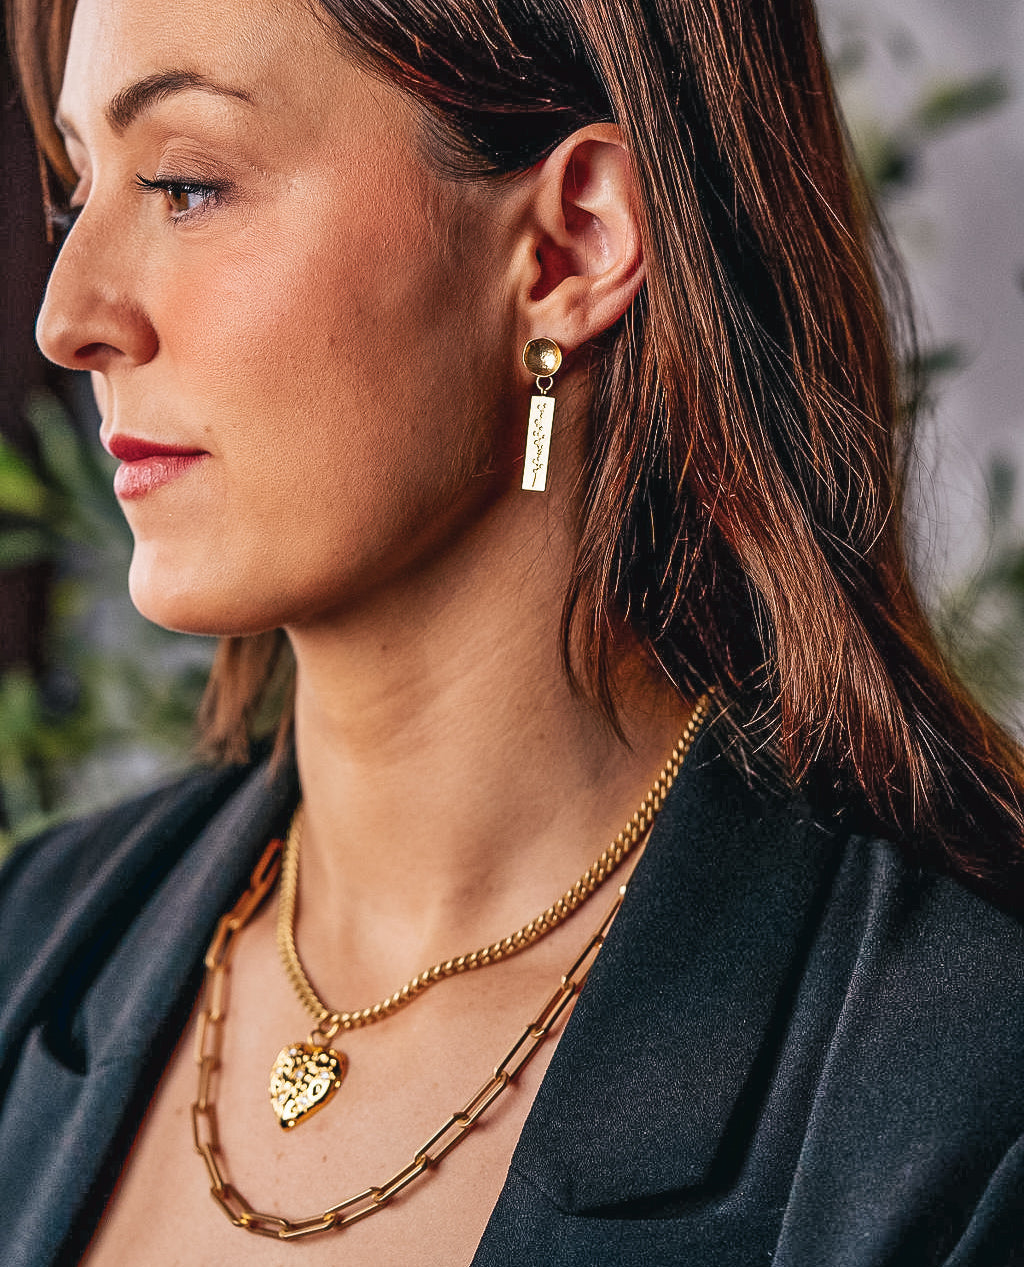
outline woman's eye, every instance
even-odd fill
[[[178,185],[170,184],[164,188],[173,211],[178,214],[196,210],[204,206],[214,196],[214,192],[204,187],[199,187],[191,185]]]
[[[136,183],[144,192],[162,194],[165,198],[174,220],[181,220],[212,207],[224,192],[223,186],[191,181],[157,177],[151,180],[137,174]]]

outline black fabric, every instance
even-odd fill
[[[668,801],[615,924],[553,1057],[472,1267],[521,1263],[590,1267],[883,1266],[1012,1267],[1024,1260],[1024,929],[948,878],[914,872],[891,846],[826,831],[797,799],[749,790],[707,733],[697,744]],[[291,770],[271,781],[257,768],[193,777],[178,786],[87,823],[61,829],[18,853],[0,880],[0,932],[5,948],[0,985],[0,1257],[6,1267],[74,1262],[93,1228],[152,1089],[193,1001],[204,947],[271,833],[281,829],[297,793]]]
[[[522,1262],[720,1267],[770,1263],[792,1267],[878,1267],[885,1264],[1009,1267],[1024,1262],[1024,937],[1020,926],[947,878],[914,874],[889,844],[831,837],[795,802],[756,796],[704,744],[669,803],[535,1101],[474,1267]]]
[[[201,976],[202,958],[217,921],[244,888],[267,839],[284,826],[297,794],[291,770],[271,784],[264,768],[200,773],[177,785],[84,822],[69,825],[19,849],[0,877],[0,1262],[7,1267],[77,1262],[107,1199],[152,1091],[190,1012]]]

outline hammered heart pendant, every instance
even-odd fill
[[[348,1065],[347,1057],[343,1053],[311,1043],[297,1043],[282,1049],[272,1067],[269,1088],[272,1106],[283,1129],[291,1129],[323,1107],[334,1095],[344,1080]]]

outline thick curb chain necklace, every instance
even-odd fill
[[[306,1042],[291,1043],[280,1051],[272,1067],[269,1084],[271,1104],[283,1129],[292,1129],[327,1105],[340,1087],[348,1071],[348,1055],[329,1046],[336,1034],[382,1021],[402,1009],[436,983],[450,977],[498,963],[525,950],[559,926],[600,888],[649,832],[705,716],[708,699],[707,694],[698,701],[681,736],[635,813],[614,840],[572,886],[544,911],[506,937],[471,952],[436,963],[418,973],[384,999],[356,1011],[332,1010],[317,994],[299,958],[295,938],[295,914],[303,817],[301,804],[295,812],[282,853],[276,935],[279,954],[288,978],[303,1006],[316,1022]]]
[[[196,1037],[195,1059],[199,1070],[197,1097],[191,1108],[193,1144],[207,1167],[212,1195],[233,1224],[254,1233],[286,1241],[348,1226],[382,1209],[396,1195],[437,1165],[462,1139],[526,1066],[584,983],[626,894],[623,884],[610,910],[538,1013],[498,1064],[489,1080],[417,1150],[412,1161],[380,1185],[370,1187],[312,1217],[297,1220],[256,1211],[225,1176],[215,1105],[216,1077],[220,1064],[227,1003],[227,979],[236,936],[247,924],[273,888],[280,872],[283,884],[289,849],[274,839],[263,854],[244,893],[230,912],[221,918],[205,958],[206,975]],[[294,890],[292,896],[291,943],[299,973],[333,1030],[360,1027],[388,1016],[437,981],[451,975],[496,962],[532,945],[587,900],[647,834],[707,714],[711,694],[705,694],[698,702],[677,745],[636,813],[613,843],[565,895],[534,920],[500,942],[422,972],[381,1003],[355,1013],[332,1013],[320,1003],[294,951]],[[340,1076],[334,1085],[309,1087],[319,1102],[297,1114],[296,1121],[316,1110],[340,1087]],[[295,1048],[315,1047],[314,1062],[323,1054],[339,1062],[344,1077],[345,1057],[312,1042]],[[334,1081],[321,1065],[314,1063],[306,1082],[316,1084]],[[274,1072],[290,1049],[283,1050]],[[341,1017],[353,1018],[346,1027]],[[320,1033],[320,1018],[313,1036]]]

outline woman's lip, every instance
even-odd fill
[[[113,484],[115,494],[122,500],[134,500],[152,492],[182,475],[192,466],[209,456],[208,451],[189,446],[168,444],[116,433],[104,440],[104,447],[115,457],[121,460],[122,464],[115,473]]]
[[[206,451],[192,446],[166,444],[125,435],[112,435],[104,442],[104,446],[115,457],[124,462],[135,462],[157,457],[197,456],[205,455]]]
[[[190,452],[173,451],[166,454],[152,454],[144,458],[123,462],[114,475],[113,486],[116,496],[122,500],[133,500],[144,496],[167,484],[182,475],[191,467],[210,456],[206,451]]]

